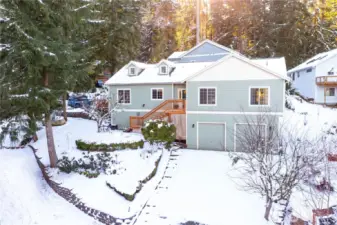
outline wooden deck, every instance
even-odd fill
[[[321,77],[316,77],[316,84],[320,86],[324,86],[328,87],[333,86],[337,86],[337,76],[319,76]]]

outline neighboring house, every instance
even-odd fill
[[[305,97],[313,99],[315,103],[324,104],[337,104],[337,48],[328,52],[321,53],[307,60],[303,63],[292,69],[288,71],[288,76],[292,79],[293,87],[297,89],[300,94]]]
[[[235,150],[240,150],[235,141],[235,132],[247,125],[243,122],[244,116],[254,117],[261,112],[261,108],[270,110],[273,115],[280,117],[284,113],[285,97],[286,67],[284,58],[251,60],[232,50],[211,41],[206,40],[188,51],[173,53],[167,60],[163,59],[158,64],[147,64],[131,61],[110,78],[105,84],[109,86],[110,96],[113,102],[117,97],[123,107],[123,111],[114,115],[111,121],[121,127],[130,127],[136,129],[140,128],[146,120],[155,119],[165,119],[174,123],[177,128],[177,138],[186,140],[188,148],[220,150],[224,149]],[[268,128],[264,126],[261,130],[267,135]]]

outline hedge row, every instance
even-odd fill
[[[76,145],[79,150],[92,151],[112,151],[126,149],[134,149],[143,148],[144,144],[144,141],[142,140],[136,142],[124,143],[119,143],[103,144],[105,143],[98,144],[94,142],[88,143],[81,140],[76,140]]]
[[[136,195],[136,194],[140,192],[143,186],[143,184],[145,184],[149,181],[156,175],[158,166],[161,159],[162,155],[155,161],[155,167],[152,171],[147,177],[140,181],[139,180],[139,185],[136,190],[132,195],[125,193],[121,191],[120,191],[111,185],[110,183],[106,182],[106,185],[116,192],[118,194],[122,196],[127,200],[129,201],[133,201],[135,199]]]

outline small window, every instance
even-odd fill
[[[335,88],[329,88],[327,89],[326,90],[326,96],[335,96]]]
[[[269,88],[250,88],[250,105],[254,106],[257,105],[269,105]]]
[[[216,89],[214,88],[200,88],[199,91],[199,104],[202,105],[215,105],[216,103]]]
[[[118,103],[125,104],[130,104],[131,102],[130,94],[130,90],[118,90]]]
[[[299,78],[300,77],[300,73],[298,71],[297,73],[297,77]]]
[[[157,89],[151,89],[152,91],[152,100],[162,100],[163,98],[163,89],[161,88]]]
[[[307,73],[312,72],[312,71],[311,67],[310,69],[307,69],[306,71]]]
[[[295,73],[292,73],[292,80],[295,81]]]
[[[130,67],[129,70],[129,75],[135,75],[136,74],[136,70],[135,67]]]
[[[168,69],[167,66],[161,66],[160,69],[160,73],[163,74],[167,74],[168,70],[167,72]]]

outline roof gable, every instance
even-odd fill
[[[244,80],[255,79],[280,79],[289,80],[289,78],[285,75],[272,71],[268,68],[260,65],[245,57],[240,56],[236,54],[231,54],[214,63],[200,71],[187,78],[185,81],[192,80],[198,81],[215,80],[241,80],[246,79]],[[198,78],[198,76],[202,76],[207,71],[213,71],[207,75],[207,77],[202,78]],[[217,70],[216,68],[221,68],[221,70]]]

